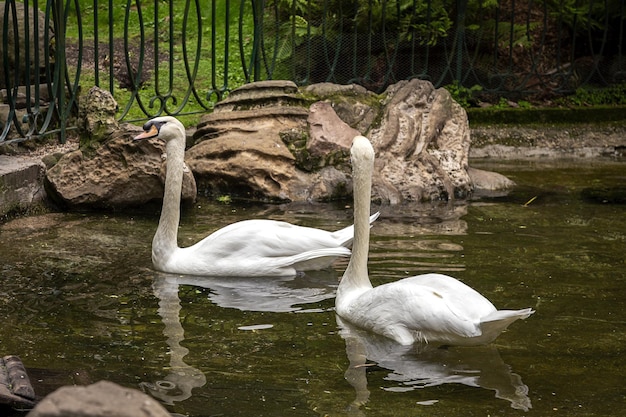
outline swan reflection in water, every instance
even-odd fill
[[[366,332],[353,326],[336,315],[341,334],[346,343],[346,351],[350,364],[344,378],[355,388],[356,397],[351,406],[357,408],[367,403],[369,396],[366,372],[368,359],[379,367],[391,371],[385,379],[399,383],[399,386],[382,388],[389,391],[406,391],[414,389],[431,387],[451,383],[461,384],[495,391],[495,397],[509,401],[512,408],[527,411],[532,407],[528,392],[528,388],[522,381],[520,376],[512,372],[510,366],[503,362],[496,347],[492,345],[465,347],[440,348],[428,345],[414,346],[403,346],[387,338]],[[428,404],[433,402],[426,401],[421,404]]]
[[[141,389],[169,405],[191,398],[193,389],[206,385],[206,377],[200,370],[189,365],[183,360],[190,350],[180,345],[184,340],[184,330],[180,321],[181,304],[178,293],[180,285],[187,285],[209,289],[208,297],[215,304],[224,308],[233,308],[245,311],[272,312],[314,312],[320,309],[303,309],[303,305],[315,303],[334,297],[337,285],[337,273],[331,269],[319,271],[309,271],[293,277],[250,278],[236,277],[202,277],[157,273],[153,282],[153,291],[159,302],[158,312],[164,325],[163,335],[167,338],[170,359],[169,368],[171,373],[155,383],[147,382],[140,383]]]

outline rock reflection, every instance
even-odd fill
[[[467,233],[468,225],[463,218],[468,212],[469,205],[467,201],[456,201],[452,202],[435,202],[395,206],[391,209],[384,207],[380,209],[381,213],[380,219],[374,225],[377,234],[383,236],[414,236],[433,235],[437,236],[456,235],[463,235]],[[376,227],[383,219],[385,227]]]
[[[366,332],[353,326],[337,317],[341,335],[346,343],[346,351],[350,364],[344,378],[355,388],[356,397],[350,406],[355,412],[368,401],[370,392],[367,387],[366,369],[368,360],[385,369],[390,371],[385,380],[399,382],[400,386],[382,388],[389,391],[406,391],[414,389],[431,387],[451,383],[461,384],[495,391],[495,397],[509,401],[512,408],[527,411],[532,407],[527,386],[523,384],[520,376],[512,372],[510,366],[503,362],[496,347],[492,345],[473,347],[462,347],[438,348],[426,345],[417,348],[402,346],[386,338]]]

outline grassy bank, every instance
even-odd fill
[[[146,119],[143,108],[153,114],[160,112],[177,113],[181,111],[188,114],[180,117],[187,124],[196,123],[201,114],[210,109],[224,91],[243,85],[246,79],[242,65],[242,57],[251,54],[253,29],[252,12],[244,10],[241,28],[243,51],[239,50],[239,34],[240,2],[230,2],[230,8],[226,9],[226,2],[215,2],[211,0],[199,0],[185,8],[185,4],[156,2],[116,4],[109,8],[109,2],[98,2],[95,9],[92,0],[81,0],[72,3],[67,24],[67,44],[73,46],[66,51],[70,76],[79,80],[83,92],[96,85],[111,91],[120,106],[120,116],[129,121]],[[140,87],[135,93],[120,77],[120,71],[127,73],[127,61],[136,70],[136,74],[125,75],[129,84],[138,83]],[[84,51],[80,56],[79,48],[81,40]],[[231,45],[230,53],[225,52],[227,43]],[[113,82],[108,81],[113,67]],[[96,55],[95,46],[99,48]]]

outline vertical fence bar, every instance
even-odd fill
[[[94,12],[93,17],[94,21],[93,25],[94,29],[94,52],[93,56],[94,62],[94,74],[95,80],[94,82],[96,86],[100,86],[99,61],[99,25],[98,23],[99,19],[98,0],[93,0],[93,6]]]
[[[54,79],[55,83],[57,113],[59,117],[59,139],[61,143],[66,143],[66,123],[67,125],[65,94],[64,77],[66,70],[66,57],[65,53],[66,43],[66,31],[65,24],[66,18],[63,0],[56,0],[55,33],[56,48],[55,55],[55,75]]]
[[[457,26],[455,39],[456,41],[456,67],[454,76],[456,81],[461,84],[463,77],[463,53],[465,41],[465,21],[467,5],[468,0],[457,0]]]
[[[624,56],[626,52],[624,49],[624,43],[626,40],[626,31],[625,27],[626,15],[626,1],[622,0],[620,3],[620,11],[619,16],[621,16],[619,26],[619,37],[617,49],[618,53],[617,64],[617,71],[615,75],[615,79],[620,79],[626,81],[626,64]]]
[[[261,65],[261,53],[263,46],[263,15],[265,6],[264,5],[264,0],[251,0],[252,2],[254,28],[253,49],[251,59],[251,68],[253,68],[253,81],[260,81]]]

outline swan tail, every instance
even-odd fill
[[[293,267],[298,271],[320,270],[328,267],[339,257],[347,257],[351,255],[351,252],[348,248],[341,246],[334,248],[325,248],[317,249],[301,253],[290,258]]]
[[[535,312],[532,308],[525,308],[527,309],[515,310],[498,310],[488,315],[481,319],[482,324],[483,323],[496,321],[509,320],[512,322],[518,319],[526,319]]]
[[[340,245],[346,247],[350,247],[352,243],[354,235],[354,225],[352,225],[334,232],[332,235],[337,239]],[[380,212],[376,212],[369,217],[370,228],[372,224],[380,215]]]
[[[525,319],[532,315],[535,311],[530,308],[518,310],[498,310],[482,318],[481,321],[482,338],[485,338],[493,340],[501,333],[512,323],[519,319]]]

